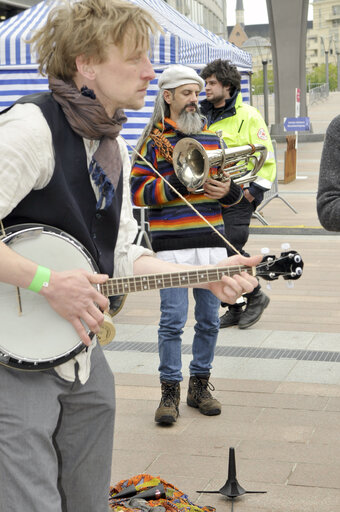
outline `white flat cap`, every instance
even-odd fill
[[[159,78],[158,83],[158,87],[161,89],[170,89],[178,87],[187,84],[191,84],[193,83],[199,85],[201,92],[204,87],[204,80],[197,74],[195,70],[190,67],[179,64],[175,64],[167,67],[163,72]]]

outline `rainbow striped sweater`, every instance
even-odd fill
[[[222,215],[222,208],[238,202],[242,196],[241,187],[232,183],[229,194],[218,201],[208,198],[203,194],[191,194],[178,179],[171,164],[161,156],[159,150],[152,139],[148,136],[140,151],[141,155],[154,166],[166,181],[164,182],[141,158],[137,159],[131,173],[131,193],[133,203],[137,206],[149,208],[148,215],[153,251],[206,247],[220,247],[225,245],[222,239],[167,185],[167,181],[173,186],[220,232],[224,235],[224,227]],[[159,129],[170,143],[174,147],[179,140],[187,136],[176,130],[176,123],[166,117],[164,126],[160,123],[154,126]],[[212,132],[204,129],[200,134],[191,136],[200,142],[206,150],[213,150],[221,148],[219,138]]]

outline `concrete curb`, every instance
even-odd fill
[[[340,234],[339,232],[334,232],[328,231],[322,228],[305,227],[303,226],[299,227],[279,226],[254,226],[250,225],[250,234],[255,234],[281,235],[306,235],[329,236],[339,236]]]
[[[325,137],[325,133],[308,133],[304,132],[300,133],[299,131],[298,137],[298,141],[299,143],[308,142],[323,142]],[[286,136],[289,135],[288,131],[287,134],[281,135],[271,135],[272,140],[274,140],[279,143],[283,143],[286,142]],[[294,132],[290,132],[290,134],[295,133]]]

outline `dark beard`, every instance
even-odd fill
[[[203,124],[202,121],[203,117],[197,112],[199,111],[193,112],[187,112],[184,108],[176,122],[177,125],[177,129],[181,132],[187,135],[201,133]]]
[[[214,105],[226,100],[226,98],[222,94],[218,96],[215,96],[213,99],[209,100],[208,101]]]

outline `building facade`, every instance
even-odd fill
[[[265,60],[271,69],[272,65],[271,44],[269,38],[264,38],[260,36],[254,36],[248,38],[241,46],[242,50],[246,51],[252,55],[252,68],[253,72],[256,72],[263,68],[263,63]]]
[[[182,14],[186,16],[194,22],[217,35],[226,39],[228,35],[227,31],[226,12],[226,0],[163,0]],[[37,4],[41,0],[2,0],[0,3],[0,22],[8,18],[17,14],[23,10]]]
[[[18,14],[25,9],[29,8],[38,3],[41,0],[4,0],[0,2],[0,22],[10,17]]]
[[[326,53],[328,53],[328,62],[335,64],[340,53],[340,1],[334,0],[313,0],[313,28],[307,31],[306,68],[308,74],[315,68],[325,63],[326,57]]]
[[[227,39],[226,6],[226,0],[164,0],[170,5],[182,14],[186,16],[191,20],[219,36]]]
[[[340,58],[340,0],[315,0],[312,2],[313,8],[313,21],[308,21],[307,28],[306,61],[306,74],[311,73],[313,69],[326,63],[326,54],[328,54],[328,63],[336,65]],[[262,68],[262,60],[266,60],[270,65],[271,61],[271,57],[269,49],[270,45],[269,24],[257,25],[245,25],[238,21],[234,27],[227,27],[230,42],[250,53],[253,59],[253,71],[256,72]]]

